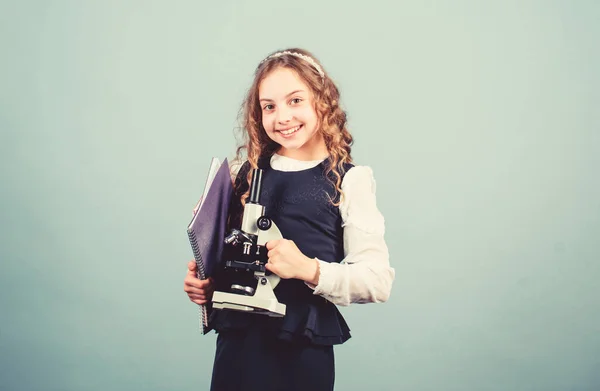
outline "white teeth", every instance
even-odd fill
[[[285,135],[289,135],[297,131],[302,126],[300,125],[295,127],[284,131],[280,131],[281,133]]]

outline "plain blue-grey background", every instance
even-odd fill
[[[338,84],[356,143],[352,153],[357,164],[372,166],[376,178],[378,204],[385,217],[391,262],[398,273],[390,300],[384,304],[354,305],[342,309],[354,336],[337,350],[337,390],[600,390],[600,244],[600,79],[600,7],[597,1],[211,1],[22,1],[0,1],[0,390],[207,390],[216,336],[198,333],[198,311],[183,293],[183,279],[191,251],[184,231],[202,189],[209,158],[234,155],[237,112],[256,66],[270,51],[298,45],[313,52]]]

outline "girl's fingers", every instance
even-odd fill
[[[269,261],[266,265],[265,263],[265,268],[269,271],[275,274],[278,274],[277,268],[273,263]]]
[[[203,197],[202,196],[196,205],[193,210],[193,217],[196,214],[202,201]]]
[[[199,288],[198,288],[191,286],[184,286],[184,291],[189,294],[200,294],[204,295],[209,293],[213,291],[213,289]]]
[[[186,276],[184,280],[184,284],[188,286],[197,288],[201,289],[205,289],[211,287],[212,287],[212,283],[210,279],[201,280],[189,275],[187,276]]]

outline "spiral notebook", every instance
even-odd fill
[[[213,158],[211,162],[205,185],[204,191],[198,208],[187,228],[187,232],[197,266],[197,278],[204,279],[212,276],[216,266],[220,261],[222,255],[230,202],[233,190],[229,165],[226,158],[221,164],[218,158]],[[200,330],[204,334],[210,331],[208,324],[208,318],[213,306],[209,303],[200,306]]]

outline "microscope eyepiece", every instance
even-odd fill
[[[263,169],[253,169],[250,191],[249,199],[248,203],[260,204],[260,199],[262,183],[262,177]]]

